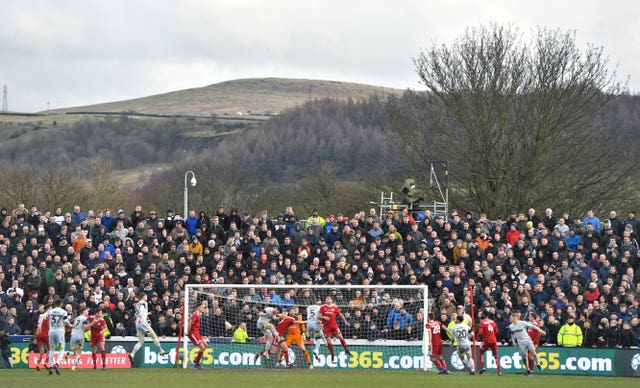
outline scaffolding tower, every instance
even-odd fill
[[[379,215],[384,215],[390,210],[395,213],[406,209],[414,215],[429,209],[434,216],[439,216],[448,217],[449,201],[449,168],[448,161],[435,161],[430,162],[429,183],[429,187],[434,188],[440,197],[432,201],[422,201],[414,203],[405,203],[395,200],[393,192],[389,192],[381,191],[379,202],[370,201],[370,204],[379,206]],[[439,176],[444,175],[444,182],[441,183]]]

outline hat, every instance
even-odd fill
[[[416,280],[417,279],[416,275],[412,275],[411,274],[410,279]]]
[[[253,261],[251,265],[253,266],[257,266],[258,265],[257,261]]]
[[[118,209],[118,215],[126,213],[123,211],[125,210],[120,209],[119,211]]]
[[[134,269],[134,271],[141,271],[142,269],[140,265],[136,265]]]
[[[153,294],[152,292],[152,297],[157,297],[158,295],[155,291]]]
[[[357,251],[355,252],[354,253],[354,257],[355,255],[359,256],[362,254],[358,251]]]
[[[458,304],[457,309],[464,309],[464,306],[463,305],[459,305]]]
[[[302,273],[302,275],[309,275],[309,271],[305,270],[303,270]]]

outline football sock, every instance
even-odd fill
[[[153,339],[154,344],[155,344],[158,349],[158,350],[162,352],[163,351],[162,347],[158,338],[157,337]]]
[[[265,352],[268,353],[273,343],[273,341],[274,340],[270,339],[266,342],[265,347]]]
[[[330,353],[332,357],[335,356],[334,349],[334,347],[332,343],[330,342],[328,342],[327,346],[328,346]]]
[[[131,353],[131,356],[134,357],[136,353],[142,346],[142,345],[139,341],[134,347]]]
[[[308,363],[311,363],[311,359],[308,351],[305,349],[304,351],[303,349],[303,354],[305,358]]]
[[[103,367],[106,366],[106,352],[104,351],[101,352],[102,360],[102,365]]]
[[[201,349],[198,353],[194,362],[195,365],[199,365],[204,353]]]
[[[344,339],[340,339],[341,344],[347,353],[349,350],[345,340]]]

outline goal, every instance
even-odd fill
[[[189,285],[185,286],[184,331],[178,345],[178,361],[184,369],[192,365],[198,350],[187,338],[187,322],[198,304],[204,302],[204,310],[201,320],[201,335],[208,340],[208,345],[201,363],[206,368],[292,368],[426,370],[432,366],[427,355],[427,338],[424,327],[428,311],[428,290],[426,286],[370,286],[262,285],[230,284],[220,285]],[[278,314],[286,314],[306,323],[299,326],[305,352],[299,344],[291,343],[296,336],[295,329],[281,340],[290,346],[269,347],[268,358],[258,353],[267,350],[267,339],[259,329],[257,322],[261,312],[270,307],[277,307]],[[326,303],[330,296],[346,318],[337,317],[338,325],[351,355],[335,336],[331,340],[336,357],[331,357],[329,347],[322,335],[312,332],[314,324],[308,325],[318,307]],[[249,339],[242,342],[242,330],[245,326]],[[278,317],[271,321],[277,326]]]

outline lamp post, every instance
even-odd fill
[[[190,170],[185,173],[184,180],[184,209],[183,218],[186,219],[188,215],[188,176],[190,173],[192,177],[190,181],[192,187],[195,187],[197,183],[194,172]]]

